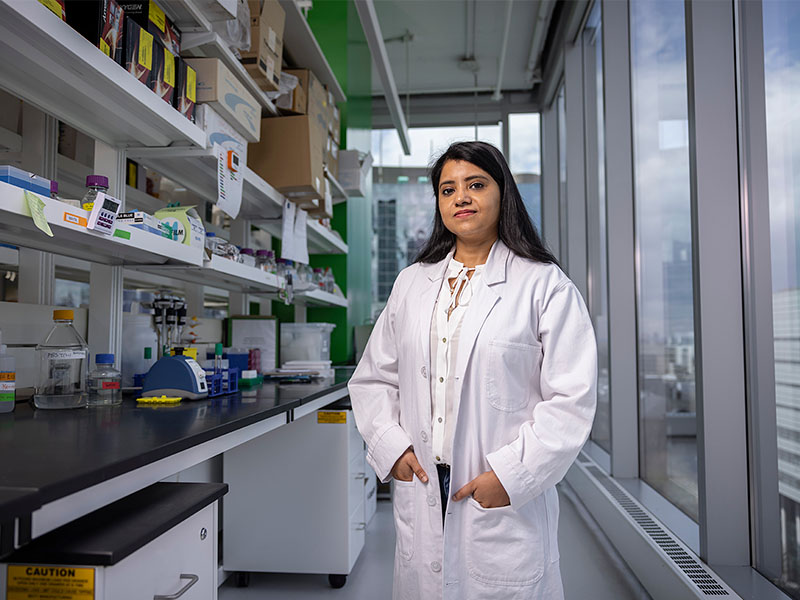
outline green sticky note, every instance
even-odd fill
[[[45,203],[39,196],[25,189],[24,194],[32,218],[36,227],[49,236],[54,237],[44,213]]]
[[[130,232],[117,229],[115,229],[113,235],[115,237],[121,238],[123,239],[130,240],[131,236]]]

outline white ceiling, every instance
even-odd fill
[[[494,89],[497,80],[508,0],[376,0],[374,4],[385,41],[402,36],[408,29],[414,37],[409,43],[410,67],[410,88],[412,94],[462,92],[473,90],[475,85],[473,73],[459,68],[459,61],[472,50],[479,66],[478,86],[481,91]],[[513,0],[512,17],[502,84],[502,90],[530,90],[532,85],[526,73],[539,0]],[[386,47],[399,94],[403,96],[407,91],[405,43],[397,41],[388,41]],[[373,64],[372,86],[374,95],[384,94]],[[475,33],[467,30],[472,10],[475,16]]]

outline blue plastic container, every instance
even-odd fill
[[[16,186],[31,191],[49,198],[51,181],[47,179],[10,165],[0,165],[0,181],[2,181]]]

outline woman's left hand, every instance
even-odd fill
[[[489,471],[480,475],[461,488],[453,497],[453,501],[460,501],[471,496],[484,508],[498,508],[510,505],[510,499],[500,481],[493,471]]]

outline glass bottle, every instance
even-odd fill
[[[96,367],[89,373],[89,393],[88,404],[91,406],[107,406],[118,405],[122,403],[121,386],[121,373],[113,367],[115,355],[111,353],[106,354],[97,354],[95,359]]]
[[[255,267],[255,253],[253,248],[240,248],[239,261],[248,266]]]
[[[220,254],[218,249],[219,245],[222,240],[216,237],[216,234],[213,232],[206,232],[205,246],[210,254]]]
[[[313,268],[313,282],[316,288],[324,290],[324,283],[323,268]]]
[[[34,406],[43,409],[60,409],[85,407],[87,403],[86,381],[87,377],[88,349],[87,344],[73,326],[74,311],[62,309],[53,311],[54,326],[44,340],[36,348],[36,359],[38,371],[34,395]]]
[[[84,210],[91,210],[94,202],[99,192],[107,193],[109,186],[108,178],[106,176],[98,175],[88,175],[86,178],[86,186],[88,189],[81,203]]]

